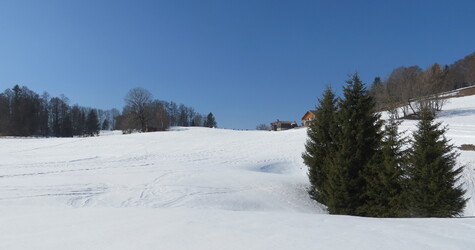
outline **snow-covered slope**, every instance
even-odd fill
[[[2,184],[0,205],[5,206],[23,205],[34,206],[40,205],[78,207],[153,207],[158,208],[175,207],[245,211],[276,211],[323,212],[314,203],[307,199],[306,189],[305,167],[301,162],[300,153],[303,149],[305,134],[303,130],[294,130],[281,133],[259,132],[246,132],[200,128],[182,129],[169,132],[104,136],[92,138],[18,139],[2,139],[2,161],[0,167]]]
[[[471,218],[443,219],[377,219],[328,215],[323,207],[309,199],[306,190],[308,182],[301,156],[306,138],[305,128],[280,132],[258,131],[240,131],[200,128],[178,128],[168,132],[124,135],[111,132],[95,138],[60,138],[38,139],[0,138],[0,249],[475,249],[475,220]],[[453,98],[439,118],[451,126],[447,136],[456,144],[475,144],[475,97]],[[459,160],[466,165],[463,178],[469,196],[474,195],[475,153],[463,151]],[[475,216],[475,205],[471,199],[464,215]],[[415,122],[409,120],[402,125],[403,129],[413,130]]]

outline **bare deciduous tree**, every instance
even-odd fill
[[[261,124],[260,124],[256,126],[256,130],[269,130],[269,131],[271,130],[270,126],[267,125],[263,123]]]
[[[386,82],[387,82],[387,86],[388,92],[390,99],[393,103],[398,103],[402,108],[403,116],[407,116],[409,113],[409,107],[412,98],[418,96],[421,91],[420,86],[417,84],[422,70],[419,66],[412,66],[410,67],[400,67],[394,70],[393,71]]]
[[[152,101],[152,94],[148,90],[141,88],[134,88],[129,91],[125,98],[126,105],[126,109],[132,116],[132,118],[138,122],[140,126],[141,131],[144,132],[147,130],[147,123],[150,121],[151,117],[150,113],[147,107]]]
[[[166,130],[169,126],[170,120],[169,122],[169,117],[164,106],[160,101],[156,100],[154,101],[148,105],[148,114],[150,115],[150,119],[149,123],[147,127],[147,131],[162,131]]]

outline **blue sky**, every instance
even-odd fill
[[[365,83],[371,83],[375,76],[386,77],[395,67],[415,65],[425,68],[433,63],[450,64],[475,51],[475,1],[259,1],[192,0],[188,1],[126,1],[74,0],[43,1],[1,0],[0,5],[0,90],[11,88],[14,84],[24,85],[39,93],[47,91],[53,96],[66,95],[74,104],[105,109],[116,108],[121,110],[124,104],[123,98],[129,89],[136,87],[146,88],[158,99],[183,103],[202,113],[214,112],[220,128],[253,129],[258,124],[271,122],[277,119],[298,121],[307,110],[314,108],[326,85],[331,85],[338,94],[349,74],[357,71]]]

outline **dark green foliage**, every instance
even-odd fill
[[[0,96],[0,136],[3,135],[7,135],[10,123],[10,101],[8,95],[5,93],[1,93]]]
[[[204,123],[204,127],[207,127],[212,128],[217,127],[217,125],[214,115],[211,113],[210,112],[207,116],[207,117]]]
[[[365,190],[368,183],[363,175],[366,168],[368,167],[380,146],[381,140],[381,124],[379,121],[379,115],[375,113],[375,102],[366,89],[356,73],[347,81],[347,85],[344,89],[344,98],[338,104],[339,109],[336,115],[336,131],[333,140],[336,146],[336,151],[333,153],[328,172],[328,187],[331,191],[328,195],[328,200],[327,204],[329,212],[335,214],[364,215],[365,211],[357,210],[365,204],[366,196]]]
[[[21,136],[40,135],[44,135],[48,133],[48,128],[44,126],[48,119],[48,113],[44,111],[47,110],[47,103],[43,102],[39,95],[25,87],[22,87],[15,85],[12,90],[7,90],[2,94],[0,102],[2,106],[0,109],[0,116],[2,120],[0,123],[0,133],[10,135]]]
[[[86,124],[85,131],[86,135],[94,136],[99,134],[100,126],[100,124],[95,110],[90,110],[87,116],[86,120]]]
[[[418,126],[418,130],[413,133],[414,141],[410,154],[410,164],[408,170],[409,181],[408,182],[410,207],[409,212],[410,216],[419,217],[451,217],[461,215],[465,206],[466,201],[463,197],[465,192],[461,187],[456,185],[463,168],[456,166],[456,159],[458,155],[454,150],[454,146],[450,144],[444,135],[446,128],[440,128],[440,123],[434,122],[434,117],[432,113],[428,111],[423,111]]]
[[[328,163],[330,158],[335,151],[335,147],[332,134],[335,123],[334,117],[336,110],[336,102],[335,95],[330,88],[327,88],[315,111],[315,119],[309,126],[307,131],[308,139],[305,146],[306,150],[302,156],[308,168],[308,174],[311,186],[309,190],[311,197],[321,203],[325,204],[327,203],[328,189],[326,184],[328,168]]]
[[[2,93],[0,93],[0,135],[19,136],[51,136],[60,137],[85,136],[86,111],[89,109],[75,105],[71,107],[68,99],[64,96],[51,98],[46,91],[41,96],[24,86],[22,87],[16,85],[11,89],[7,89]],[[101,116],[99,120],[109,117],[113,119],[118,116],[118,112],[100,110],[96,113]]]
[[[102,130],[108,130],[110,126],[109,124],[109,120],[107,119],[105,119],[102,124]]]
[[[344,97],[335,109],[333,93],[327,89],[317,108],[316,119],[308,130],[308,138],[303,159],[309,170],[309,177],[311,188],[309,192],[312,197],[327,206],[329,212],[333,214],[341,214],[380,217],[451,217],[460,215],[463,211],[466,201],[463,196],[465,192],[458,182],[463,168],[456,166],[457,152],[444,136],[446,128],[439,128],[440,123],[434,123],[434,109],[422,110],[422,119],[418,125],[418,131],[413,133],[414,141],[411,150],[405,149],[408,142],[398,131],[398,122],[391,118],[382,133],[381,128],[382,124],[375,110],[375,102],[355,73],[344,89]]]
[[[84,135],[85,133],[86,119],[85,111],[78,106],[79,105],[74,105],[71,110],[71,116],[73,127],[73,135]]]
[[[366,200],[364,205],[358,211],[366,216],[379,217],[400,217],[405,215],[406,200],[404,198],[404,172],[407,161],[407,151],[402,148],[407,143],[407,139],[402,137],[398,130],[399,123],[393,119],[389,119],[388,123],[386,124],[383,136],[382,145],[369,165],[365,170],[364,175],[367,184],[366,189]]]

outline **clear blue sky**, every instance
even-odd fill
[[[73,104],[105,109],[116,108],[121,110],[124,104],[123,99],[128,90],[135,87],[147,88],[158,99],[183,103],[202,113],[214,112],[220,128],[254,129],[258,123],[268,123],[277,119],[298,121],[307,110],[313,109],[325,86],[330,85],[339,93],[349,73],[358,72],[365,83],[371,83],[375,76],[385,77],[397,66],[420,65],[423,69],[433,63],[450,64],[475,51],[475,1],[310,1],[208,0],[132,1],[69,0],[47,1],[1,0],[0,5],[0,89],[12,88],[14,84],[25,85],[39,93],[47,91],[53,96],[66,95]]]

